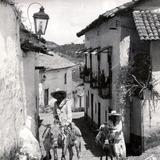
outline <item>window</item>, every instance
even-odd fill
[[[64,78],[64,84],[67,84],[67,73],[65,73]]]
[[[95,103],[95,115],[97,112],[97,103]]]
[[[105,122],[107,122],[108,121],[107,116],[107,111],[105,111]]]
[[[82,107],[82,100],[80,95],[79,98],[79,107]]]
[[[85,64],[87,67],[87,54],[85,54]]]
[[[49,89],[45,89],[44,92],[44,104],[47,105],[48,105],[49,93]]]
[[[115,30],[119,27],[117,26],[120,26],[120,21],[118,20],[111,22],[110,27],[109,29],[111,30]]]
[[[112,94],[112,66],[112,47],[108,47],[103,50],[102,51],[101,59],[101,63],[99,67],[99,95],[103,98],[111,98]]]
[[[98,102],[98,126],[102,125],[101,124],[101,104],[102,103]]]

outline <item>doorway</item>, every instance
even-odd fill
[[[102,103],[98,102],[98,127],[100,127],[101,123],[101,104]]]
[[[48,105],[49,92],[49,89],[45,89],[44,92],[44,104],[45,106]]]
[[[91,94],[91,118],[93,122],[93,108],[94,96],[95,95]]]

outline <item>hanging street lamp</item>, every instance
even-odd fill
[[[49,17],[44,11],[44,7],[42,6],[41,5],[39,12],[35,13],[34,12],[33,19],[34,17],[35,32],[38,36],[40,39],[41,35],[44,35],[45,34],[48,23]]]

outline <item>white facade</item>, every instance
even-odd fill
[[[6,160],[10,159],[14,159],[13,155],[14,156],[18,146],[19,146],[19,131],[24,125],[25,119],[26,121],[27,116],[31,116],[31,130],[34,136],[38,135],[37,134],[37,121],[38,115],[36,103],[36,96],[37,94],[35,85],[36,83],[35,74],[35,52],[28,52],[24,53],[20,48],[19,21],[17,15],[16,10],[12,4],[5,4],[8,2],[0,2],[0,16],[1,20],[0,25],[0,46],[1,50],[0,55],[1,56],[0,61],[0,110],[1,114],[0,119],[0,159],[4,159]]]
[[[42,103],[43,101],[46,106],[51,98],[51,92],[55,91],[58,88],[66,91],[69,98],[72,98],[72,84],[73,86],[72,77],[72,68],[63,68],[65,69],[49,70],[48,70],[44,73],[41,74],[45,74],[46,78],[44,82],[42,82],[43,89],[43,93],[41,93],[44,97],[43,96],[43,100],[40,100]]]
[[[159,84],[160,70],[159,56],[160,42],[151,38],[147,41],[140,39],[141,32],[137,32],[139,25],[136,29],[135,23],[142,23],[134,17],[132,11],[129,7],[133,8],[133,10],[140,12],[148,11],[159,10],[160,6],[160,2],[157,0],[149,0],[147,1],[135,1],[116,8],[110,12],[106,12],[103,18],[101,16],[96,20],[76,35],[80,36],[85,34],[85,44],[87,49],[89,49],[86,58],[87,58],[86,62],[87,68],[91,69],[92,73],[103,70],[107,78],[110,72],[112,72],[111,76],[112,80],[110,84],[111,88],[111,97],[102,98],[98,92],[98,88],[94,87],[90,84],[94,82],[85,82],[85,102],[86,106],[85,111],[86,115],[97,125],[106,121],[107,121],[107,114],[103,114],[106,112],[108,113],[109,109],[114,109],[123,114],[123,129],[125,137],[125,142],[131,145],[133,152],[140,154],[145,150],[152,147],[159,140],[159,120],[158,114],[160,113],[159,106],[159,96],[152,96],[154,90],[160,96]],[[143,94],[143,98],[135,94],[132,95],[126,94],[127,96],[123,100],[123,93],[128,91],[124,84],[123,79],[127,79],[124,70],[126,66],[133,71],[128,73],[135,75],[140,71],[141,74],[146,69],[148,73],[151,73],[152,80],[149,81],[152,84],[153,90],[147,85]],[[143,56],[143,54],[150,57],[150,63],[143,58],[141,59],[135,56]],[[112,47],[111,53],[102,51],[104,47]],[[144,69],[143,62],[147,62],[151,69],[145,68]],[[97,54],[92,54],[92,49],[96,49],[98,46],[99,50],[97,48]],[[96,109],[100,102],[100,111]],[[102,21],[104,17],[107,21]],[[100,60],[97,58],[99,53]],[[151,21],[149,25],[153,26]],[[109,63],[111,64],[111,68],[109,68]],[[147,83],[148,78],[144,80]],[[127,12],[124,8],[128,8]],[[154,20],[156,24],[158,20]],[[99,60],[100,65],[97,65]],[[143,79],[146,76],[142,75]],[[144,21],[146,20],[142,15]],[[110,58],[107,56],[111,54]],[[126,90],[123,92],[124,87]],[[144,24],[143,28],[145,28]]]
[[[112,76],[113,81],[112,82],[112,87],[113,85],[112,92],[112,98],[103,98],[99,96],[98,89],[92,88],[89,83],[85,83],[85,104],[88,105],[88,110],[86,107],[86,112],[89,117],[97,124],[101,124],[106,121],[107,121],[107,114],[111,108],[116,107],[115,100],[117,95],[114,91],[114,87],[117,87],[113,84],[116,84],[116,80],[118,77],[119,67],[120,65],[119,46],[121,29],[118,26],[116,30],[110,30],[110,27],[114,26],[114,23],[118,20],[120,20],[116,17],[107,22],[89,31],[85,34],[86,48],[94,48],[98,47],[102,48],[107,47],[112,47]],[[108,54],[105,51],[100,53],[100,71],[104,70],[105,75],[107,78],[109,74]],[[98,74],[98,65],[97,54],[92,54],[92,72]],[[87,54],[87,67],[91,69],[90,55],[91,54]]]

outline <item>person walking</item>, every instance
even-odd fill
[[[113,111],[112,110],[110,114],[109,112],[109,121],[111,128],[110,128],[111,130],[110,137],[114,139],[114,150],[116,157],[118,160],[122,160],[126,159],[126,148],[124,139],[124,135],[122,129],[122,115],[118,113],[114,110]]]

